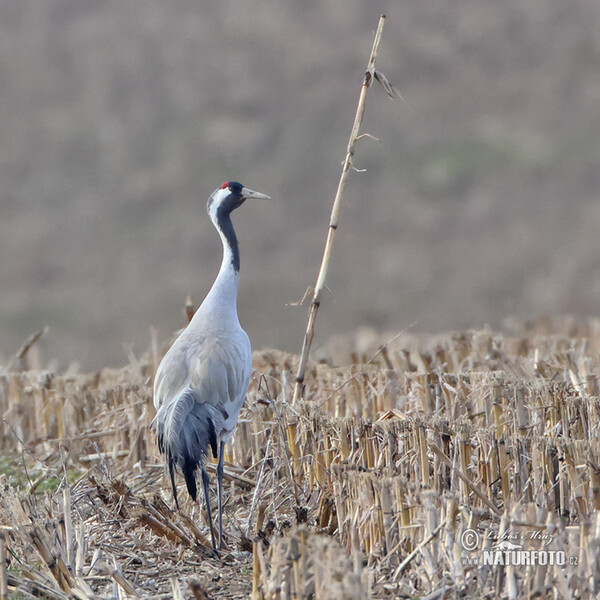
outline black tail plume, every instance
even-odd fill
[[[204,464],[210,446],[214,457],[217,458],[217,433],[224,421],[223,413],[210,404],[199,400],[195,391],[189,388],[180,393],[174,400],[167,405],[161,406],[155,418],[159,449],[167,458],[173,494],[177,508],[179,508],[175,482],[175,470],[178,465],[185,479],[188,491],[193,500],[197,499],[196,471]]]

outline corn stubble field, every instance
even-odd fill
[[[1,447],[0,512],[3,584],[8,598],[250,598],[262,599],[457,598],[596,598],[600,592],[600,426],[599,377],[600,320],[577,323],[563,319],[521,326],[510,334],[483,330],[429,337],[407,334],[348,359],[346,366],[312,362],[306,377],[305,399],[293,405],[291,390],[298,357],[272,350],[254,353],[255,374],[226,463],[225,549],[219,558],[212,556],[204,512],[181,490],[182,508],[176,512],[150,425],[153,416],[151,380],[161,354],[156,343],[144,358],[132,358],[126,368],[87,375],[52,375],[41,370],[0,374]],[[483,563],[483,553],[505,540],[529,550],[565,551],[566,564],[496,566]]]

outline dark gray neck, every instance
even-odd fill
[[[240,258],[238,242],[229,211],[219,211],[217,217],[218,226],[225,238],[225,242],[231,251],[231,263],[235,272],[238,273],[240,268]]]

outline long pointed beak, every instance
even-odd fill
[[[242,196],[246,199],[251,199],[249,198],[258,199],[271,199],[271,197],[267,195],[260,192],[249,189],[244,187],[241,192]]]

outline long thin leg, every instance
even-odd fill
[[[210,505],[209,490],[209,478],[207,473],[204,467],[202,467],[202,481],[204,490],[205,500],[212,543],[213,549],[216,550],[215,537],[214,537],[212,517]]]
[[[222,522],[222,491],[223,469],[224,452],[225,442],[221,440],[219,451],[219,457],[216,472],[217,472],[218,498],[218,510],[219,532],[219,540],[218,549],[221,550],[222,546],[223,533]]]

